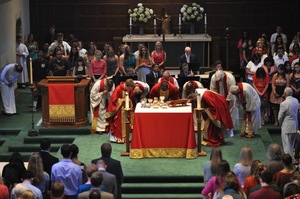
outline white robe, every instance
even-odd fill
[[[90,92],[90,103],[91,121],[93,121],[94,115],[94,108],[98,106],[99,104],[99,109],[97,122],[96,131],[105,131],[106,123],[105,112],[106,114],[106,102],[108,102],[115,87],[116,86],[113,86],[112,91],[105,94],[103,92],[99,92],[100,88],[100,85],[101,81],[106,81],[106,79],[100,79],[102,80],[97,80],[94,84]]]
[[[252,112],[251,113],[251,119],[253,132],[258,133],[257,131],[260,127],[261,129],[261,116],[260,107],[261,105],[260,98],[257,92],[256,91],[250,84],[246,83],[242,83],[243,85],[243,92],[245,97],[246,103],[246,111]],[[243,107],[242,105],[239,100],[239,105],[242,109]]]
[[[147,97],[148,93],[150,92],[150,88],[148,84],[144,82],[135,80],[134,82],[135,84],[139,84],[143,86],[143,90],[144,90],[140,98],[142,99]]]
[[[9,64],[5,66],[4,67],[0,75],[0,82],[1,94],[3,105],[3,110],[5,113],[12,114],[16,113],[15,97],[14,90],[14,85],[10,86],[7,85],[10,83],[14,84],[17,80],[20,73],[16,72],[14,69],[15,64]]]
[[[237,127],[239,124],[239,113],[238,108],[236,104],[236,96],[232,95],[229,95],[230,97],[225,96],[224,85],[223,81],[220,81],[219,86],[219,93],[217,90],[217,86],[215,74],[214,74],[211,79],[210,86],[210,90],[218,93],[224,97],[225,97],[228,102],[229,100],[229,103],[230,111],[234,127]],[[236,84],[235,78],[231,73],[223,71],[225,72],[227,78],[226,81],[228,93],[231,86]]]
[[[29,54],[27,47],[22,43],[19,44],[17,44],[16,48],[16,52],[17,52],[23,55],[21,56],[17,56],[16,61],[17,59],[17,63],[21,65],[23,67],[23,71],[22,72],[19,76],[18,81],[18,83],[26,83],[30,82],[28,81],[29,77],[28,79],[27,61],[27,57]]]
[[[284,152],[290,154],[292,158],[294,158],[294,154],[293,152],[296,133],[298,129],[298,100],[291,96],[289,96],[280,104],[280,108],[278,116],[279,123],[281,126],[281,130],[282,144]]]

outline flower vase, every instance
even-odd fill
[[[141,23],[139,25],[139,34],[142,35],[144,34],[144,25],[145,24]]]
[[[190,25],[190,34],[195,34],[195,25],[196,24],[192,23]]]

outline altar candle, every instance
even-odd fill
[[[33,85],[33,73],[32,62],[32,58],[30,58],[30,85]]]
[[[207,25],[207,14],[205,12],[205,16],[204,21],[205,25]]]
[[[128,109],[129,109],[129,96],[127,91],[125,94],[125,108]]]
[[[156,19],[154,17],[154,25],[156,25]]]
[[[197,109],[200,109],[201,108],[200,95],[201,94],[197,94]]]
[[[179,14],[179,25],[181,25],[181,14]]]
[[[132,25],[132,16],[130,16],[129,25]]]

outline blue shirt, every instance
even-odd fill
[[[65,189],[65,195],[70,196],[77,195],[79,186],[82,184],[82,174],[81,167],[78,165],[74,163],[69,159],[64,158],[62,161],[57,163],[52,166],[51,177],[51,181],[52,183],[56,182],[60,182],[64,185]]]

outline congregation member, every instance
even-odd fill
[[[71,50],[71,46],[65,41],[64,40],[64,34],[62,33],[58,33],[57,36],[57,40],[56,40],[50,44],[49,42],[50,45],[48,49],[48,51],[49,55],[54,57],[57,56],[55,50],[56,50],[58,46],[62,46],[63,47],[63,51],[62,53],[63,55],[67,55],[69,54]]]
[[[51,184],[50,193],[50,199],[62,199],[66,198],[64,196],[64,185],[62,183],[56,182],[57,183],[53,183]]]
[[[33,77],[33,81],[35,88],[33,106],[32,110],[35,111],[41,106],[41,89],[39,85],[37,84],[43,79],[45,79],[48,74],[49,64],[49,62],[43,57],[43,53],[40,49],[37,54],[37,59],[33,60],[32,63]]]
[[[38,54],[37,54],[39,49],[38,44],[34,39],[34,37],[33,33],[29,33],[28,37],[27,38],[27,42],[26,40],[25,44],[28,50],[29,54],[29,59],[30,57],[33,61],[34,60],[38,58]]]
[[[102,58],[106,61],[107,65],[107,71],[106,76],[111,77],[112,77],[113,80],[115,84],[118,84],[119,70],[119,58],[115,53],[114,49],[110,46],[108,48],[107,55],[106,55]]]
[[[159,100],[160,96],[164,96],[164,100],[165,102],[168,101],[175,100],[179,99],[179,91],[177,87],[170,83],[164,80],[160,82],[159,82],[153,86],[153,87],[150,92],[149,97],[150,98],[152,99],[156,97],[157,97]]]
[[[23,182],[20,184],[24,184],[27,188],[28,190],[32,191],[34,195],[34,199],[43,199],[42,193],[40,189],[33,185],[32,184],[34,177],[34,173],[33,175],[32,171],[26,170],[22,175]],[[11,198],[13,199],[17,199],[17,196],[15,192],[15,188],[13,188],[11,192]]]
[[[91,61],[90,68],[91,77],[93,81],[94,82],[95,82],[99,79],[101,79],[106,76],[107,70],[107,66],[106,61],[102,59],[102,52],[100,50],[96,50],[95,55],[95,59]]]
[[[164,80],[164,81],[169,82],[174,85],[179,89],[180,88],[178,82],[175,77],[171,76],[170,72],[166,70],[166,71],[163,72],[162,77],[158,79],[158,83],[159,83]]]
[[[7,186],[4,185],[2,181],[2,179],[0,176],[0,198],[3,199],[9,199],[9,194],[10,194],[8,189]]]
[[[87,51],[83,46],[83,42],[82,41],[78,41],[77,43],[77,47],[79,54],[79,56],[83,58],[85,61],[87,58]]]
[[[124,45],[123,48],[124,48],[124,52],[119,58],[119,65],[120,69],[123,74],[123,75],[127,75],[128,71],[129,67],[130,68],[134,69],[136,66],[136,55],[131,52],[131,49],[129,45]]]
[[[107,192],[101,191],[101,186],[103,182],[103,177],[101,173],[99,172],[94,172],[91,177],[91,181],[92,187],[90,190],[83,192],[79,194],[78,195],[78,199],[89,199],[89,195],[93,190],[97,190],[99,191],[101,195],[101,199],[114,199],[114,198],[113,194]]]
[[[282,157],[282,161],[284,165],[284,168],[273,175],[273,181],[280,189],[282,194],[284,186],[291,181],[294,169],[293,168],[293,160],[291,155],[289,154],[284,154]]]
[[[185,52],[184,54],[180,56],[179,61],[179,68],[181,72],[182,70],[182,65],[183,63],[187,63],[189,66],[189,70],[192,70],[194,74],[197,74],[197,71],[199,71],[199,66],[197,66],[197,62],[198,63],[196,55],[192,53],[192,51],[191,47],[187,46],[186,48],[185,46],[184,52]]]
[[[91,176],[93,173],[98,171],[98,169],[96,165],[94,164],[90,164],[92,165],[88,165],[86,168],[85,173],[87,177],[87,181],[83,184],[79,186],[78,190],[78,194],[82,192],[90,190],[92,186],[91,183]]]
[[[150,68],[152,68],[153,61],[148,50],[144,45],[139,51],[139,53],[136,60],[136,64],[135,71],[137,72],[138,80],[144,82],[146,82],[146,75],[150,73]]]
[[[298,111],[299,103],[297,99],[292,96],[293,92],[291,88],[287,86],[284,90],[284,95],[285,99],[280,105],[280,107],[278,117],[279,125],[281,125],[281,136],[284,153],[290,154],[291,157],[294,157],[294,151],[295,139],[298,128]]]
[[[52,60],[49,65],[49,72],[50,76],[69,76],[70,72],[70,67],[67,60],[62,58],[64,57],[63,56],[62,51],[58,50],[56,53],[56,55],[55,59]]]
[[[111,158],[112,150],[111,144],[107,143],[103,143],[101,146],[101,157],[93,160],[90,162],[96,165],[98,161],[98,160],[102,159],[105,163],[107,165],[106,170],[108,172],[114,175],[115,175],[117,183],[117,195],[116,199],[122,199],[121,186],[124,180],[123,170],[122,169],[121,162],[115,159]]]
[[[248,198],[249,197],[250,191],[251,189],[259,184],[259,176],[258,174],[265,169],[264,165],[262,164],[260,160],[253,160],[251,166],[251,171],[249,176],[245,178],[244,183],[243,189]]]
[[[51,25],[50,27],[49,25],[49,32],[45,35],[44,42],[50,45],[51,44],[55,41],[55,36],[56,38],[55,31],[55,25]]]
[[[88,68],[86,67],[84,59],[81,57],[79,57],[76,64],[73,68],[73,69],[72,73],[74,77],[76,77],[78,81],[82,81],[80,80],[83,79],[89,76]]]
[[[115,175],[112,174],[106,171],[107,166],[103,160],[101,159],[97,161],[98,172],[100,172],[102,174],[103,178],[102,186],[104,186],[105,187],[107,192],[113,194],[114,198],[118,197],[117,196],[117,186],[116,179]]]
[[[289,57],[288,59],[287,55],[284,54],[284,50],[282,46],[279,46],[276,52],[276,55],[273,56],[275,66],[277,66],[277,68],[280,64],[284,64],[286,62],[284,61],[289,61]]]
[[[59,159],[56,157],[50,154],[51,142],[52,141],[48,138],[44,138],[40,140],[40,151],[39,153],[42,160],[44,171],[48,173],[50,177],[51,173],[51,170],[53,165],[59,162]]]
[[[284,166],[282,162],[282,158],[283,152],[282,148],[279,144],[275,143],[273,143],[269,145],[267,151],[267,156],[268,160],[265,164],[266,167],[269,172],[273,175],[284,168]]]
[[[17,183],[11,192],[10,193],[10,197],[8,198],[13,199],[17,199],[21,198],[23,194],[29,191],[32,193],[26,185],[22,183],[18,183],[18,185]],[[34,199],[34,195],[33,198],[31,197],[30,199]]]
[[[82,175],[82,183],[85,183],[87,181],[86,170],[86,166],[83,162],[79,160],[78,156],[79,152],[79,149],[77,145],[76,144],[72,144],[70,145],[71,151],[71,158],[69,158],[73,161],[72,162],[80,166]]]
[[[67,144],[63,144],[61,148],[61,154],[64,158],[59,162],[57,163],[52,166],[51,175],[51,181],[52,183],[59,182],[63,184],[65,188],[65,199],[75,199],[77,198],[78,190],[79,187],[82,183],[82,171],[80,166],[72,162],[71,157],[72,153],[71,146]]]
[[[153,62],[158,65],[158,66],[160,70],[160,71],[164,71],[165,69],[165,65],[164,65],[166,61],[166,53],[163,49],[163,46],[161,42],[159,41],[157,41],[154,46],[154,50],[151,53],[151,57],[153,58]]]
[[[29,54],[28,50],[25,44],[22,43],[22,37],[18,35],[16,38],[16,61],[23,69],[18,77],[18,87],[21,88],[26,88],[26,84],[29,82],[28,75],[27,58],[27,57]]]
[[[242,108],[244,113],[243,112],[242,128],[241,126],[240,136],[243,137],[249,138],[253,138],[255,133],[257,133],[258,129],[261,128],[261,117],[260,108],[261,104],[260,99],[257,93],[253,87],[250,84],[242,82],[240,82],[236,84],[238,85],[234,85],[230,87],[230,93],[234,95],[238,98],[238,105]],[[248,128],[246,133],[246,124],[248,124]]]
[[[128,93],[128,95],[129,99],[132,98],[130,95],[133,92],[129,92],[135,87],[135,83],[132,79],[128,79],[124,82],[121,82],[115,89],[112,94],[110,99],[109,102],[106,114],[106,118],[110,125],[109,136],[110,141],[120,143],[124,143],[124,142],[126,138],[126,125],[124,121],[126,120],[125,111],[124,109],[125,105],[126,97],[126,93]],[[129,100],[129,102],[132,106],[132,102]]]
[[[153,65],[152,63],[152,68],[151,72],[146,75],[146,82],[149,86],[151,90],[153,86],[157,83],[159,78],[162,77],[162,73],[161,72],[158,64],[154,63]]]
[[[252,59],[246,66],[246,73],[248,74],[247,77],[248,78],[247,81],[250,85],[253,85],[253,76],[258,68],[262,67],[262,62],[259,54],[255,54]]]
[[[289,185],[292,184],[296,185],[299,189],[300,177],[300,172],[297,168],[296,170],[294,170],[292,174],[291,181],[289,183],[285,184],[283,190],[283,194],[284,196],[287,195],[286,193]]]
[[[179,78],[189,77],[193,77],[194,75],[193,71],[188,69],[190,68],[189,67],[187,63],[183,63],[182,65],[182,69],[180,73],[179,75],[178,73],[178,78],[181,79]]]
[[[203,180],[205,184],[214,176],[217,174],[217,167],[219,163],[222,159],[222,152],[220,147],[213,147],[211,150],[210,156],[210,160],[208,162],[204,163],[203,167],[203,171],[204,175],[203,176]]]
[[[272,46],[272,54],[274,54],[274,50],[273,50],[277,36],[280,35],[282,38],[283,43],[286,45],[287,43],[287,36],[282,32],[282,28],[281,26],[277,26],[276,28],[276,32],[272,34],[270,38],[270,42]]]
[[[205,120],[204,129],[204,136],[202,144],[208,146],[219,146],[225,143],[224,135],[223,130],[229,130],[233,129],[233,125],[230,113],[229,106],[225,98],[219,94],[209,90],[205,89],[197,89],[195,94],[191,96],[195,100],[199,94],[201,107],[204,108],[205,115],[204,116]]]
[[[294,73],[290,74],[290,85],[293,90],[293,95],[298,101],[299,103],[300,101],[300,64],[298,61],[294,66],[293,72]]]
[[[244,186],[244,182],[247,177],[250,176],[251,171],[251,167],[253,156],[252,151],[250,147],[245,146],[241,148],[240,153],[240,159],[239,163],[235,164],[233,170],[233,171],[236,175],[236,176],[239,180],[240,183],[242,187]]]
[[[18,114],[16,110],[14,84],[17,80],[19,75],[23,72],[23,68],[21,65],[13,63],[14,64],[8,64],[4,66],[0,75],[0,80],[1,88],[0,86],[1,92],[1,96],[3,105],[3,109],[2,114],[8,116],[10,116]]]
[[[74,69],[78,64],[79,53],[76,45],[75,45],[73,46],[72,47],[68,57],[68,61],[70,68],[70,69],[72,72],[73,75],[73,71]]]
[[[93,86],[90,92],[90,110],[92,123],[91,126],[91,133],[95,133],[102,134],[107,131],[109,130],[107,129],[106,128],[106,120],[105,116],[106,110],[108,106],[108,103],[113,92],[115,87],[113,82],[112,79],[103,78],[101,79],[96,81]]]

